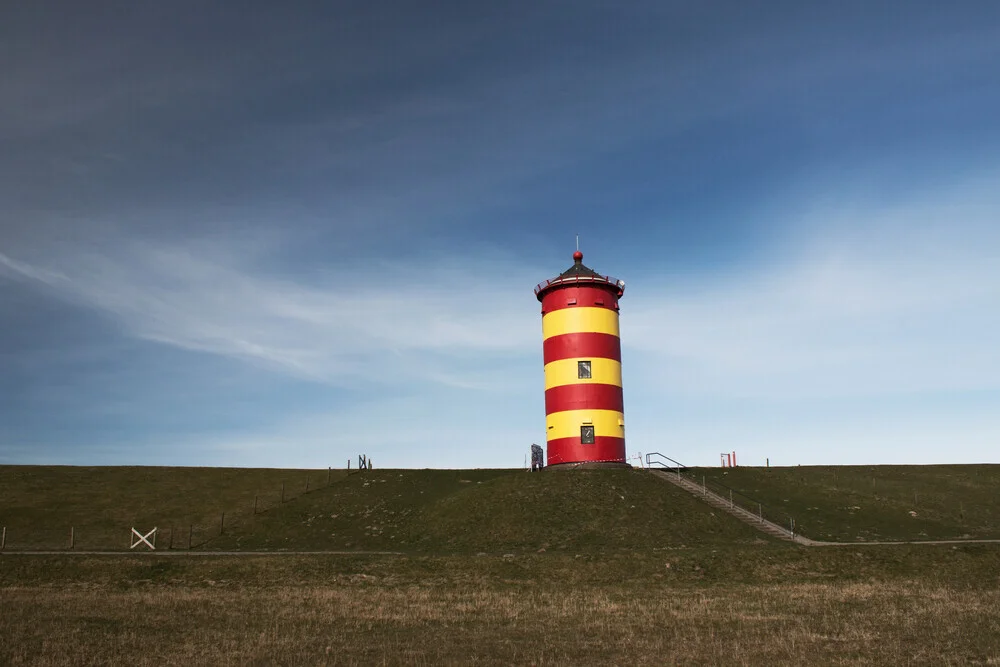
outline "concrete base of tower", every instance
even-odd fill
[[[621,469],[629,469],[633,467],[629,464],[624,462],[604,461],[595,461],[591,462],[573,462],[548,465],[543,469],[558,470],[581,470],[604,469],[616,468]]]

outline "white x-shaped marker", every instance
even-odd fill
[[[130,550],[143,543],[144,543],[148,546],[150,550],[155,550],[155,546],[147,539],[155,534],[158,529],[155,527],[145,535],[140,534],[134,527],[131,530],[133,535],[139,539],[137,540],[133,538]]]

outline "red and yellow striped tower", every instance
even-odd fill
[[[575,251],[574,265],[557,277],[540,284],[534,290],[542,306],[548,465],[592,463],[625,465],[624,425],[618,302],[624,291],[624,281],[601,275],[583,265],[581,251]]]

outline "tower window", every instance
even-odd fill
[[[591,379],[592,375],[591,372],[591,361],[587,360],[588,361],[578,361],[578,379]]]
[[[592,425],[582,425],[581,428],[581,444],[595,444],[595,427]]]

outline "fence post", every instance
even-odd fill
[[[305,493],[308,493],[309,491],[310,486],[309,485],[309,480],[307,476],[305,487]]]
[[[224,524],[225,514],[223,511],[221,515],[220,528],[220,535],[224,534]]]
[[[70,533],[69,548],[72,549],[74,548],[75,540],[75,528],[71,526]]]
[[[170,534],[169,532],[169,537],[168,550],[171,550],[173,546],[173,535],[174,529],[172,525],[169,528]]]
[[[1,551],[5,548],[6,534],[6,527],[2,527],[2,532],[0,532],[0,551]]]
[[[328,487],[331,483],[331,476],[332,468],[328,466],[327,485]]]
[[[758,513],[760,522],[763,523],[762,512],[762,507],[760,503],[758,503]]]
[[[253,515],[257,515],[258,496],[256,495],[254,496],[253,509]]]
[[[790,518],[789,517],[790,529],[790,536],[794,538],[794,519]]]
[[[284,503],[285,499],[285,486],[284,481],[281,485],[280,500],[281,503]]]
[[[702,480],[703,482],[703,495],[707,497],[707,490],[706,479],[704,475]]]

